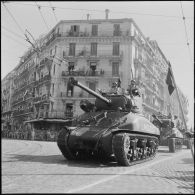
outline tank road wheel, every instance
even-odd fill
[[[62,129],[64,130],[61,130],[58,136],[57,140],[57,144],[64,157],[68,160],[75,160],[76,156],[75,157],[74,153],[72,153],[68,145],[68,141],[69,131],[66,129]]]
[[[113,151],[116,159],[119,165],[126,166],[132,165],[131,164],[133,157],[133,149],[131,147],[130,140],[130,136],[126,133],[119,133],[121,134],[116,134],[113,136],[112,145]]]

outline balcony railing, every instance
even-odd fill
[[[74,56],[70,56],[68,52],[65,53],[63,57],[66,59],[73,58],[112,58],[110,59],[120,58],[120,60],[123,56],[123,51],[121,51],[117,54],[113,54],[112,51],[112,49],[108,50],[104,50],[100,49],[97,48],[97,54],[93,53],[95,54],[91,54],[91,52],[90,51],[82,50],[76,50],[75,54]]]
[[[41,111],[37,113],[35,113],[34,118],[50,118],[61,119],[65,119],[72,118],[73,116],[73,112],[55,111],[49,111],[51,112],[45,111]]]
[[[43,82],[51,79],[51,75],[45,75],[45,76],[39,79],[38,83],[39,85],[39,82]]]
[[[17,110],[13,112],[13,116],[16,116],[25,114],[33,112],[33,107],[30,107],[30,108],[23,110]]]
[[[81,32],[76,32],[69,30],[71,31],[68,31],[66,35],[69,37],[86,37],[91,35],[87,32],[85,32],[79,31]]]
[[[62,71],[62,77],[71,76],[79,76],[83,77],[81,76],[97,77],[122,77],[122,72],[116,73],[112,73],[112,71],[96,70],[98,71],[86,70],[88,71],[81,70],[77,70],[79,71]]]
[[[46,101],[50,100],[49,99],[49,95],[47,94],[43,94],[45,95],[35,97],[33,100],[34,103],[38,103]]]
[[[61,37],[61,34],[59,33],[55,34],[53,34],[53,36],[46,42],[46,46],[47,46],[58,37]]]

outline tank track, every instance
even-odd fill
[[[64,157],[68,160],[74,160],[76,157],[74,153],[69,149],[68,142],[69,131],[66,129],[62,129],[64,130],[61,130],[58,136],[57,143],[58,146]]]
[[[125,166],[129,166],[144,162],[150,160],[152,160],[155,156],[158,148],[159,142],[158,138],[154,136],[143,135],[126,133],[118,133],[113,136],[112,145],[113,152],[117,161],[119,165]]]

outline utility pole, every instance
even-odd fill
[[[180,99],[179,94],[176,83],[174,77],[172,69],[170,62],[169,61],[169,66],[173,80],[173,81],[175,88],[178,99],[179,104],[182,115],[182,117],[185,127],[186,131],[188,131],[187,128],[187,126],[183,111],[182,105]],[[194,155],[190,139],[189,137],[189,141],[188,139],[190,147],[193,159],[194,159]]]

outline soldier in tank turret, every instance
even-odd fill
[[[127,90],[131,98],[135,98],[133,97],[137,96],[141,97],[139,90],[136,84],[136,81],[135,80],[131,80],[131,84],[129,85]]]
[[[138,102],[139,102],[137,99],[138,96],[140,100],[141,94],[139,90],[137,84],[136,86],[136,82],[135,80],[131,80],[131,82],[129,86],[128,87],[127,92],[130,96],[130,97],[132,100],[133,106],[131,111],[137,113],[141,113],[141,107]]]

